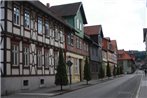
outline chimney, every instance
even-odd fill
[[[46,5],[49,9],[50,6],[50,3],[46,3]]]

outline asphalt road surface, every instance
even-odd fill
[[[139,87],[140,82],[142,75],[140,74],[135,74],[131,75],[127,75],[123,77],[116,79],[106,82],[102,83],[92,86],[72,92],[57,96],[51,97],[54,98],[135,98]]]

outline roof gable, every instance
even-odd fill
[[[84,32],[88,35],[97,35],[101,33],[102,33],[101,36],[102,34],[102,38],[103,36],[102,27],[101,25],[94,25],[90,26],[85,26],[84,28]]]
[[[48,9],[51,11],[59,15],[60,16],[64,17],[67,16],[75,16],[79,10],[81,11],[83,19],[83,23],[86,24],[87,24],[87,22],[84,10],[82,3],[83,2],[77,2],[75,3],[66,4],[60,5],[52,6]]]
[[[117,44],[116,40],[111,40],[111,42],[113,50],[117,51]]]
[[[121,55],[119,56],[118,56],[118,60],[133,60],[133,59],[128,53],[123,50],[118,50],[118,55]]]

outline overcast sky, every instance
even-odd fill
[[[117,40],[117,43],[118,49],[133,50],[145,51],[145,45],[143,42],[143,28],[147,26],[145,18],[147,15],[145,12],[147,12],[146,4],[146,0],[39,0],[45,4],[48,2],[49,4],[50,2],[50,6],[63,4],[77,2],[82,2],[85,12],[88,23],[88,25],[97,25],[101,24],[103,29],[104,37],[110,37],[111,40]]]

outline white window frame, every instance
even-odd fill
[[[47,21],[45,21],[45,34],[48,38],[50,35],[50,29],[49,22]]]
[[[24,27],[30,29],[30,12],[29,11],[25,9],[24,14]]]
[[[42,51],[43,50],[39,49],[37,51],[37,63],[38,67],[41,67],[42,65]]]
[[[15,44],[12,44],[12,56],[11,54],[12,58],[12,65],[14,66],[18,66],[19,64],[19,45]]]
[[[77,29],[79,29],[79,22],[80,22],[78,18],[77,19]]]
[[[38,17],[38,33],[41,34],[43,33],[43,19],[40,17]]]
[[[29,66],[30,60],[30,52],[28,51],[30,51],[29,47],[24,47],[24,52],[23,56],[24,62],[24,66]]]
[[[63,43],[64,41],[64,35],[62,30],[60,30],[60,42]]]
[[[45,67],[49,67],[49,51],[45,50]]]
[[[14,5],[13,10],[13,23],[16,25],[20,25],[20,8],[18,6]]]
[[[79,74],[79,59],[75,58],[75,74]]]

